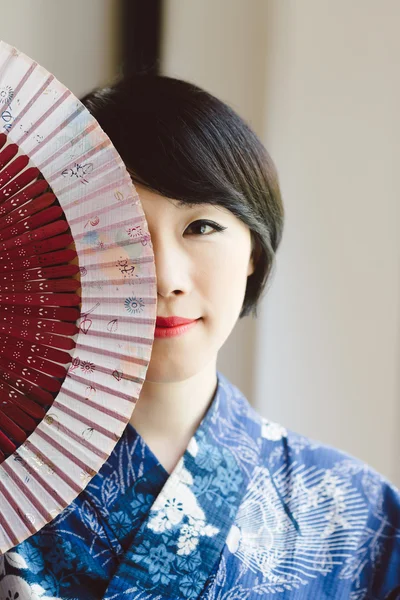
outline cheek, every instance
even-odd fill
[[[209,261],[207,268],[198,271],[198,277],[202,279],[199,283],[199,289],[203,289],[212,316],[220,321],[228,322],[230,323],[233,319],[232,328],[241,310],[243,302],[247,283],[247,274],[249,262],[250,250],[250,244],[247,245],[242,243],[230,248],[230,252],[225,249],[216,249]]]

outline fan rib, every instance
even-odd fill
[[[129,197],[124,200],[120,201],[116,204],[109,206],[108,204],[101,209],[94,212],[85,214],[74,219],[69,220],[69,224],[73,227],[76,223],[80,223],[84,221],[88,222],[95,217],[105,213],[109,214],[111,210],[117,209],[117,210],[132,203],[132,198]],[[146,220],[142,215],[133,219],[128,222],[126,220],[123,222],[126,226],[131,224],[144,222]],[[98,232],[107,229],[105,228],[96,228],[94,231]],[[122,223],[113,223],[116,227]],[[86,235],[86,232],[84,232],[80,235]]]
[[[104,251],[113,250],[123,248],[127,246],[133,246],[143,240],[143,236],[142,238],[122,240],[117,243],[111,243],[113,242],[107,244],[103,243],[101,249]],[[92,255],[98,251],[98,248],[89,247],[87,248],[83,248],[78,251],[80,256]],[[80,244],[85,243],[81,241]]]
[[[120,334],[113,336],[113,334],[109,332],[99,331],[93,330],[93,328],[89,328],[86,334],[87,339],[92,336],[98,338],[105,338],[109,339],[114,337],[120,341],[141,344],[147,346],[147,345],[152,346],[152,339],[150,338]],[[108,349],[104,347],[104,354],[107,355],[108,353]],[[100,351],[102,349],[96,348]]]
[[[32,181],[31,176],[23,177],[24,173],[13,180],[7,188],[0,189],[0,200],[2,200],[0,207],[0,215],[7,215],[20,206],[25,204],[26,202],[44,192],[48,187],[47,181],[39,180],[36,181],[21,191],[20,190],[22,186],[25,186]],[[35,176],[37,177],[38,173]]]
[[[28,528],[31,534],[33,534],[37,531],[32,523],[26,515],[26,514],[21,512],[15,499],[9,492],[0,480],[0,491],[8,502],[9,506],[13,509],[15,513],[21,517],[24,523]]]
[[[11,469],[9,465],[5,462],[4,470],[9,476],[21,493],[23,493],[30,503],[37,511],[41,516],[47,520],[51,520],[51,514],[47,510],[44,505],[40,503],[35,495],[31,491],[29,488],[13,469]]]
[[[27,380],[21,377],[19,377],[15,374],[0,366],[0,379],[4,381],[20,392],[25,394],[29,398],[34,401],[37,402],[43,406],[49,406],[53,401],[53,397],[50,392],[47,391],[38,386],[33,382]]]
[[[35,433],[61,454],[67,458],[73,463],[80,468],[85,472],[94,476],[93,469],[82,460],[75,455],[49,435],[42,429],[38,428]]]
[[[92,156],[105,148],[109,147],[111,144],[111,140],[107,139],[97,145],[82,156],[75,158],[68,163],[64,165],[64,171],[73,168],[77,162],[81,162],[85,161]],[[48,182],[51,184],[59,178],[60,174],[57,169],[55,173],[48,178]],[[78,137],[73,139],[76,140],[75,144],[79,139],[79,135]],[[80,134],[82,135],[84,133],[86,136],[87,132],[85,131]],[[42,165],[38,166],[41,170]],[[95,129],[95,127],[92,128]]]
[[[16,459],[17,464],[21,466],[33,480],[37,483],[39,488],[45,490],[49,496],[53,498],[62,508],[66,508],[69,503],[65,499],[61,497],[57,490],[50,486],[46,479],[42,477],[38,471],[21,455],[20,451],[25,451],[30,452],[23,444],[15,453]]]
[[[0,524],[3,530],[7,535],[10,542],[9,546],[10,548],[15,546],[19,544],[19,539],[12,529],[10,525],[3,516],[2,512],[0,510]],[[3,493],[4,487],[0,480],[0,493]],[[7,499],[6,493],[2,495]],[[21,517],[20,513],[18,512],[18,516]],[[0,554],[1,557],[1,551]]]
[[[32,62],[32,63],[20,81],[17,85],[14,90],[14,98],[16,98],[18,94],[31,75],[38,65],[38,63],[36,62]],[[0,78],[2,75],[1,73]]]
[[[37,165],[41,172],[58,157],[65,153],[66,149],[73,147],[77,143],[85,136],[87,135],[96,128],[96,124],[92,124],[75,137],[64,144],[55,152],[50,155],[46,160]],[[55,133],[58,133],[67,126],[86,108],[82,105],[66,119],[56,128]],[[44,143],[50,140],[53,136],[51,135],[41,142],[41,147],[43,148]],[[59,198],[60,196],[60,191],[56,191]]]
[[[24,316],[24,317],[13,314],[5,314],[0,311],[0,331],[3,327],[2,323],[5,323],[10,326],[18,326],[19,328],[26,327],[31,330],[35,329],[35,330],[39,329],[44,332],[69,336],[75,336],[79,329],[74,323],[65,323],[57,321],[45,319],[37,319]]]
[[[77,394],[71,390],[64,388],[63,393],[72,398],[78,401],[86,406],[93,408],[99,412],[113,418],[118,421],[123,422],[127,419],[125,416],[118,413],[113,410],[99,404],[91,400],[87,397],[82,397],[81,395]],[[116,390],[107,389],[111,396],[117,396],[121,397],[123,395],[119,392],[114,391]],[[136,403],[136,399],[131,396],[127,398],[123,398],[134,404]],[[53,406],[55,406],[55,402],[59,402],[59,396],[53,403]],[[96,385],[96,389],[100,389],[98,385]],[[74,378],[78,379],[77,377]]]
[[[24,444],[21,448],[25,447],[26,449],[30,451],[35,455],[36,459],[43,463],[65,483],[79,495],[81,488],[74,480],[69,477],[65,471],[61,469],[55,464],[42,454],[40,450],[32,441],[32,435],[30,438],[26,440]],[[37,434],[41,429],[37,428],[34,433]]]
[[[92,192],[85,195],[84,199],[80,199],[79,201],[80,207],[86,202],[100,196],[106,195],[109,191],[115,190],[115,182],[112,182]],[[76,207],[76,199],[70,202],[66,202],[64,206],[63,205],[64,212],[68,213],[68,211]],[[62,197],[63,190],[58,193],[58,197]]]
[[[123,302],[127,299],[125,296],[119,297],[116,296],[108,298],[91,297],[85,296],[84,299],[85,303],[94,304],[100,301],[104,304],[115,304],[118,300]],[[156,304],[156,300],[154,297],[144,296],[141,295],[140,297],[146,305]],[[83,309],[82,314],[86,313]]]
[[[39,405],[18,390],[17,390],[4,381],[0,381],[0,398],[4,398],[8,401],[13,403],[26,413],[35,419],[39,420],[43,419],[46,413],[42,406]]]
[[[57,431],[61,431],[66,435],[86,448],[93,454],[99,457],[104,461],[108,458],[107,454],[99,448],[90,443],[87,439],[71,430],[71,429],[58,420],[54,420],[51,424],[56,423]],[[76,419],[79,424],[87,424],[89,429],[93,429],[111,439],[113,439],[113,437],[108,430],[97,425],[91,420],[86,418],[82,418],[82,416],[71,409],[67,409],[62,411]],[[56,405],[56,401],[54,401],[52,409],[68,408],[61,405]],[[54,413],[52,413],[52,417],[54,418]]]
[[[116,321],[127,324],[132,323],[149,325],[153,326],[156,321],[156,317],[155,319],[137,316],[133,316],[128,317],[108,314],[90,314],[90,316],[93,321],[97,320],[102,321],[109,321],[107,322]],[[81,312],[81,319],[84,320],[89,314],[89,312]]]
[[[4,62],[0,67],[0,78],[3,78],[3,76],[10,64],[19,54],[19,53],[15,48],[14,52],[10,53],[9,53]]]
[[[31,107],[38,99],[44,91],[50,84],[54,80],[54,76],[50,74],[45,81],[28,102],[24,105],[22,109],[15,118],[12,123],[10,130],[11,132],[15,127],[15,126],[28,111]],[[13,98],[15,100],[15,93]]]
[[[144,360],[134,356],[130,354],[126,355],[97,347],[89,346],[76,342],[76,350],[81,350],[108,357],[116,358],[122,361],[143,366],[149,365],[150,356],[148,360]]]
[[[20,145],[43,123],[45,119],[53,113],[65,100],[65,99],[71,95],[71,92],[67,89],[54,104],[53,104],[45,111],[29,129],[22,137],[17,139],[16,142]],[[40,146],[40,144],[37,145]]]
[[[90,172],[91,185],[94,186],[99,182],[97,181],[105,178],[109,180],[109,175],[115,175],[115,156],[110,160],[100,164]],[[58,191],[59,196],[69,193],[73,192],[77,186],[81,186],[81,181],[77,177]],[[75,158],[77,162],[82,160],[80,156]],[[119,181],[114,184],[120,186],[121,182]],[[132,197],[134,198],[138,198],[137,194]],[[135,204],[139,202],[138,200]]]
[[[94,270],[105,269],[109,267],[115,267],[115,261],[111,262],[106,262],[85,264],[85,270]],[[149,263],[152,263],[152,256],[144,256],[131,259],[134,264],[137,265]]]

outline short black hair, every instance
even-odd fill
[[[208,203],[225,207],[250,228],[255,269],[248,279],[244,300],[239,319],[251,313],[256,317],[258,303],[275,263],[275,255],[281,240],[284,221],[284,211],[276,168],[268,152],[250,126],[228,105],[192,83],[162,75],[142,73],[122,78],[111,86],[97,89],[85,95],[81,100],[109,137],[120,155],[132,177],[133,183],[138,183],[159,194],[187,205]]]

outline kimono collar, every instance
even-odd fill
[[[219,558],[254,469],[258,462],[261,446],[261,419],[251,407],[241,392],[217,371],[218,385],[212,404],[180,460],[151,507],[147,517],[131,544],[105,595],[105,600],[120,597],[128,588],[134,593],[145,590],[173,598],[196,598],[218,563]]]

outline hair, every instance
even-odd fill
[[[134,183],[138,183],[159,194],[177,201],[178,205],[208,203],[226,208],[250,228],[255,271],[248,277],[244,300],[239,319],[250,314],[257,317],[257,306],[275,263],[275,256],[282,237],[284,213],[276,168],[268,152],[247,123],[229,106],[206,91],[188,82],[165,76],[142,73],[125,77],[109,87],[99,88],[85,95],[81,100],[109,137],[123,160]]]

